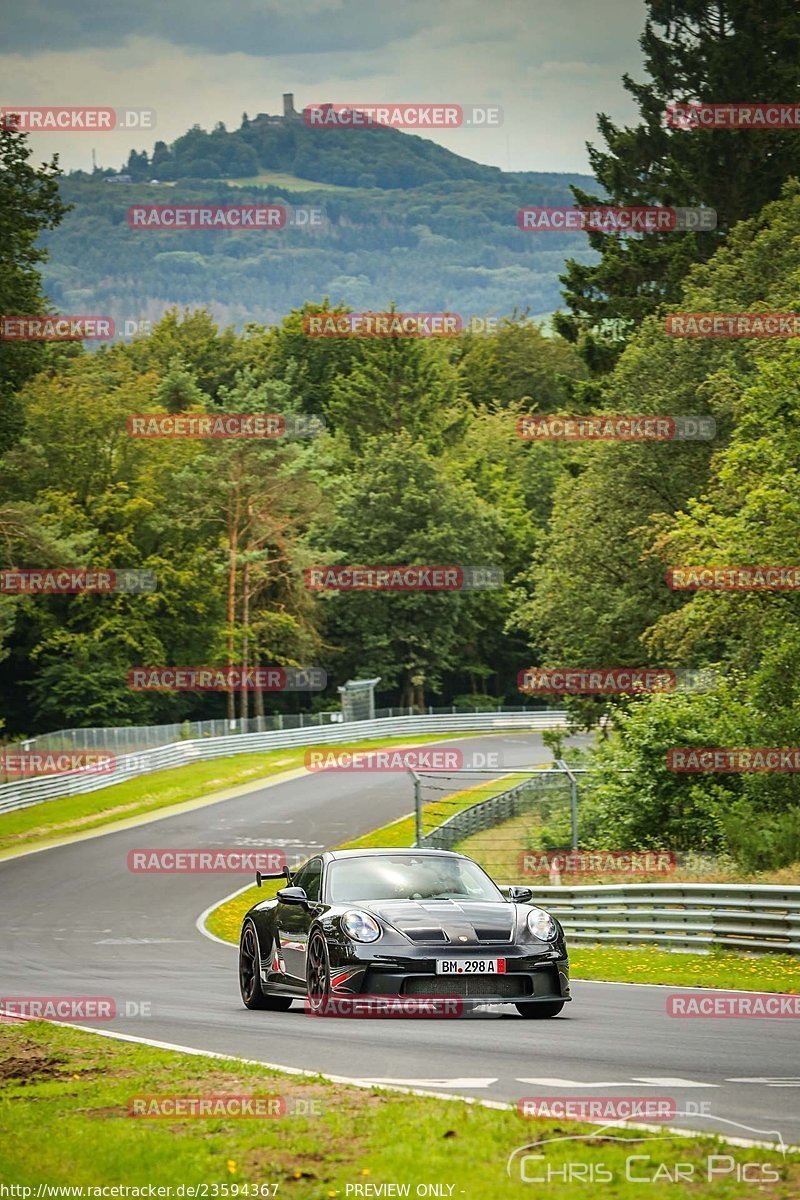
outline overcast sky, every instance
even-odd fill
[[[91,169],[91,149],[96,151],[98,165],[119,167],[131,147],[150,150],[156,137],[169,142],[195,123],[209,129],[218,121],[237,129],[243,111],[280,113],[282,92],[294,92],[296,108],[312,102],[442,101],[503,107],[505,120],[499,129],[463,129],[433,134],[436,141],[465,156],[509,170],[586,171],[586,140],[596,141],[596,112],[606,111],[618,122],[632,121],[636,111],[620,84],[623,71],[642,77],[639,37],[645,20],[645,0],[355,0],[107,0],[30,0],[5,8],[0,63],[5,105],[79,105],[138,106],[157,110],[155,133],[135,136],[128,131],[39,134],[31,138],[38,159],[57,151],[65,169]]]

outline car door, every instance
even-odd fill
[[[305,981],[306,952],[308,935],[314,912],[302,906],[285,904],[279,901],[277,908],[277,924],[281,955],[285,964],[286,972],[289,982],[304,985]],[[312,906],[320,901],[322,871],[322,858],[313,858],[293,876],[292,885],[303,888]]]

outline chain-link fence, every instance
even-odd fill
[[[203,739],[241,734],[323,727],[343,722],[342,710],[337,710],[315,713],[272,714],[244,719],[229,720],[225,718],[146,726],[99,727],[66,729],[34,736],[6,748],[29,752],[55,753],[85,751],[115,755],[134,753],[183,740]],[[423,710],[413,707],[390,707],[375,710],[374,717],[379,718],[421,715],[447,715],[466,712],[501,713],[507,714],[543,711],[547,706],[534,704],[514,707],[487,705],[481,708],[431,707]]]
[[[571,768],[560,762],[554,766],[515,771],[501,778],[484,770],[461,770],[450,773],[417,771],[414,775],[416,826],[416,845],[423,847],[461,851],[474,859],[492,876],[507,882],[530,882],[526,875],[530,865],[528,852],[540,849],[544,841],[563,846],[578,846],[577,790]]]

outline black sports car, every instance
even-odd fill
[[[283,872],[288,882],[273,898],[254,905],[244,917],[240,937],[239,974],[242,999],[248,1009],[287,1010],[293,999],[304,999],[311,1013],[331,1011],[331,1001],[355,997],[457,997],[481,1003],[514,1003],[522,1017],[555,1017],[570,998],[568,959],[562,927],[548,912],[531,905],[532,891],[525,887],[498,888],[480,866],[464,855],[438,850],[337,850],[315,856],[293,873]]]

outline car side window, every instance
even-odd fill
[[[321,890],[322,861],[319,857],[306,864],[293,880],[294,886],[303,887],[310,902],[319,902]]]

